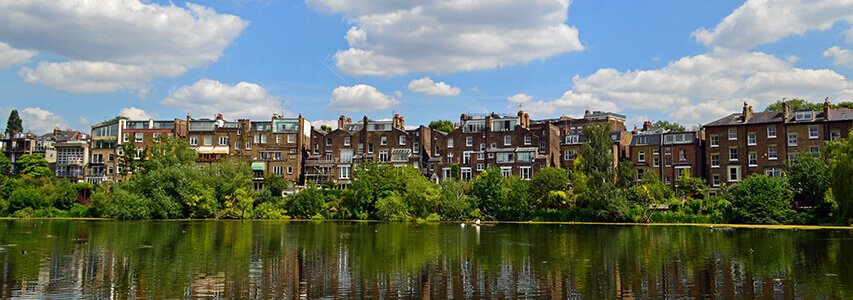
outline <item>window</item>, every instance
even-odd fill
[[[485,151],[486,149],[486,145],[485,143],[481,143],[480,146],[480,151]]]
[[[250,141],[248,142],[246,142],[246,146],[245,149],[247,150],[251,150],[253,145],[254,144]]]
[[[809,139],[816,139],[819,137],[819,133],[818,126],[814,125],[808,127],[809,133]]]
[[[682,150],[684,149],[680,150],[679,151],[679,160],[682,161],[686,161],[687,159],[686,154],[686,150]]]
[[[781,177],[782,174],[781,169],[775,168],[771,168],[766,170],[765,171],[765,175],[769,176],[770,177]]]
[[[716,187],[720,186],[721,182],[721,179],[719,174],[713,174],[712,177],[712,184],[715,188]]]
[[[287,143],[288,143],[292,144],[296,142],[296,135],[294,134],[288,134],[287,137]]]
[[[653,155],[659,155],[660,153],[660,149],[658,148],[654,148],[653,151]]]
[[[518,152],[516,161],[521,162],[530,163],[534,161],[535,156],[534,152],[530,151],[531,152]]]
[[[507,152],[500,152],[502,153],[497,153],[496,162],[499,163],[511,163],[515,161],[514,154],[515,153]]]
[[[282,152],[273,152],[273,159],[276,160],[282,160]]]
[[[370,154],[374,153],[374,145],[373,143],[369,143],[368,146],[368,153]]]
[[[144,140],[144,134],[142,133],[135,133],[135,142],[140,143],[142,143]]]
[[[768,148],[768,160],[777,160],[778,158],[778,150],[776,145],[769,145]]]
[[[567,144],[578,144],[579,142],[579,136],[577,135],[568,135],[567,137],[566,135],[565,142]]]
[[[505,135],[504,138],[504,145],[507,146],[511,145],[511,136],[509,135]]]
[[[294,170],[293,166],[288,166],[287,169],[287,174],[293,174]]]
[[[235,150],[239,150],[241,147],[241,145],[242,143],[238,141],[239,142],[235,142],[234,145]],[[315,150],[316,152],[316,147]]]
[[[399,145],[406,145],[406,137],[405,135],[401,135],[400,137],[399,135]]]
[[[718,147],[719,145],[719,136],[717,135],[710,135],[710,146],[713,147]]]
[[[330,138],[326,138],[326,146],[331,146],[332,144],[332,139]]]
[[[363,143],[359,143],[357,149],[357,154],[361,155],[364,151],[364,145]]]
[[[689,166],[687,167],[676,168],[675,172],[676,180],[679,180],[679,182],[686,173],[688,175],[691,174],[691,169]]]
[[[278,134],[274,135],[275,137],[275,143],[277,144],[281,144],[282,139],[282,135]]]
[[[767,127],[767,137],[770,138],[776,138],[777,136],[777,130],[775,125],[772,125]]]
[[[638,154],[638,162],[645,162],[645,151],[639,151]]]
[[[795,120],[799,121],[808,120],[812,120],[813,118],[813,112],[811,111],[798,111],[796,112],[795,113]]]
[[[672,161],[671,157],[665,157],[664,160],[665,166],[668,167],[672,165]]]
[[[719,168],[720,166],[720,155],[717,153],[712,153],[710,157],[711,157],[711,167],[714,168]]]
[[[387,136],[381,136],[380,139],[380,145],[387,145]]]
[[[103,163],[103,154],[93,154],[92,157],[92,163]]]
[[[350,166],[339,166],[339,179],[346,180],[350,179]]]
[[[206,146],[212,146],[212,136],[207,135],[203,137],[203,145]]]
[[[418,142],[413,142],[412,151],[414,154],[418,154],[420,153],[419,144]]]
[[[830,134],[830,140],[832,140],[839,139],[841,135],[839,131],[832,131]]]
[[[796,153],[788,153],[788,161],[793,162],[795,162],[797,159],[798,154]]]
[[[815,154],[820,154],[820,147],[818,146],[811,146],[809,149],[810,153]]]
[[[655,167],[659,167],[660,163],[660,158],[658,157],[653,157],[653,166]]]
[[[463,153],[463,157],[462,164],[466,164],[464,165],[470,164],[471,153],[466,151],[466,152]]]
[[[220,136],[219,139],[219,145],[224,146],[228,145],[228,137],[226,136]]]
[[[671,148],[667,147],[668,148],[664,148],[664,154],[668,156],[671,155]]]
[[[348,137],[344,137],[344,146],[351,146],[351,137],[347,136]]]
[[[485,164],[481,163],[478,163],[476,166],[476,170],[479,171],[483,171],[485,168]]]
[[[729,149],[729,161],[737,161],[738,159],[738,151],[737,147],[732,147],[730,148]]]
[[[577,151],[575,150],[565,150],[564,153],[564,160],[572,160],[576,159],[577,155]]]
[[[473,137],[469,137],[471,136],[467,137],[466,138],[466,146],[470,147],[473,146]]]
[[[384,150],[381,150],[379,154],[379,161],[383,162],[387,162],[388,160],[388,151]]]
[[[448,139],[447,142],[447,147],[449,148],[453,148],[454,146],[454,140],[452,139]]]
[[[512,175],[512,167],[501,167],[501,175],[504,177],[508,177]]]
[[[531,168],[529,167],[520,167],[520,177],[524,180],[529,180],[531,177]]]
[[[274,174],[279,176],[283,175],[283,167],[281,166],[273,166],[273,172]]]
[[[637,181],[641,181],[643,178],[645,174],[645,169],[641,168],[636,170],[636,179]]]
[[[490,145],[492,149],[497,148],[497,144],[495,143],[491,143],[491,145]]]
[[[787,138],[788,147],[789,146],[797,146],[798,144],[797,137],[797,133],[788,133]]]
[[[467,182],[471,180],[472,176],[472,172],[470,167],[465,167],[467,168],[461,168],[460,170],[461,178],[462,180]]]
[[[485,158],[485,152],[481,152],[483,151],[477,153],[477,160],[484,160]]]
[[[740,181],[740,179],[741,171],[739,166],[732,166],[728,167],[728,180],[726,181],[732,182],[736,182]]]
[[[756,152],[751,152],[749,153],[748,154],[748,162],[749,166],[754,167],[756,167],[758,164],[758,157]]]
[[[198,137],[196,136],[190,136],[189,139],[189,144],[192,146],[197,146],[198,144]]]
[[[524,138],[524,145],[531,145],[532,141],[532,137],[528,135],[527,134]]]
[[[747,143],[747,144],[753,146],[757,144],[757,137],[755,133],[754,132],[750,132],[749,134],[748,132]]]
[[[352,149],[341,149],[340,152],[340,161],[343,163],[352,163],[353,159],[353,153]]]
[[[728,131],[728,140],[737,140],[737,129],[735,128],[729,128]]]
[[[443,177],[442,178],[446,181],[452,179],[452,170],[449,168],[444,168],[442,169],[443,173]]]
[[[144,157],[143,154],[144,149],[138,149],[140,148],[136,149],[136,153],[135,154],[134,159],[140,159]]]
[[[265,143],[263,144],[267,143],[267,136],[266,134],[262,134],[261,136],[260,134],[260,139],[261,137],[260,143]]]
[[[129,142],[129,133],[124,133],[123,136],[123,142]]]

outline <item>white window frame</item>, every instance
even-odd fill
[[[747,145],[751,146],[755,146],[757,143],[757,136],[755,132],[749,132],[747,136]]]
[[[512,167],[501,167],[500,169],[502,177],[507,177],[512,176]]]
[[[710,135],[709,139],[710,141],[710,147],[719,147],[719,136],[715,134],[714,135]]]
[[[351,146],[351,137],[349,136],[345,136],[344,139],[344,146]]]
[[[350,169],[351,167],[347,165],[341,165],[343,166],[338,166],[339,172],[339,179],[344,180],[349,180],[350,178]]]
[[[140,143],[144,142],[144,133],[139,132],[134,134],[135,140],[136,143]]]
[[[452,139],[448,139],[447,142],[447,148],[454,148],[454,140]]]
[[[787,145],[793,147],[798,146],[798,133],[794,132],[792,133],[788,133],[787,136]],[[792,137],[793,139],[793,144],[792,141]]]
[[[469,136],[467,137],[466,138],[466,146],[468,147],[472,147],[473,145],[473,137]]]
[[[740,182],[742,177],[741,174],[741,170],[740,166],[729,166],[727,169],[727,174],[728,182]],[[735,178],[732,177],[732,170],[735,170]]]
[[[728,128],[728,140],[737,140],[737,128]]]
[[[401,145],[406,145],[406,135],[400,135],[398,138],[398,144]]]
[[[511,136],[509,135],[505,135],[504,138],[504,146],[508,146],[512,144],[511,140]]]
[[[524,138],[524,145],[531,145],[532,141],[532,137],[529,135],[525,135]]]
[[[730,147],[729,150],[729,161],[734,162],[738,161],[739,157],[738,147]]]
[[[710,156],[711,167],[714,168],[719,168],[720,166],[720,154],[718,153],[712,153]]]
[[[190,146],[198,146],[198,136],[190,136],[189,138],[189,142]]]
[[[228,144],[228,137],[226,136],[220,136],[219,139],[219,145],[222,146],[227,146]]]
[[[819,137],[819,129],[817,125],[809,125],[808,128],[809,139],[818,139]]]
[[[768,145],[768,160],[778,160],[778,147],[775,145]],[[770,149],[774,149],[775,150],[771,152]]]
[[[645,162],[645,151],[641,151],[643,150],[639,151],[638,152],[638,162]]]
[[[522,179],[525,180],[530,180],[531,178],[531,167],[519,167],[521,180]]]
[[[748,155],[748,165],[751,167],[757,167],[758,165],[758,157],[757,152],[749,152]]]
[[[387,136],[381,136],[380,139],[380,145],[387,145],[387,140],[388,140]]]
[[[777,136],[777,129],[775,125],[769,125],[767,128],[767,138],[776,138]]]

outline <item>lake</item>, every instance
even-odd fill
[[[0,298],[245,298],[264,299],[373,298],[466,299],[519,298],[590,299],[636,298],[853,299],[853,258],[843,255],[853,253],[853,230],[795,230],[739,229],[732,231],[712,231],[705,227],[673,226],[569,225],[502,224],[478,227],[455,224],[416,224],[341,222],[178,221],[0,220],[0,259],[2,263]]]

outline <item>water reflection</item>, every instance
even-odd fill
[[[380,298],[464,299],[497,298],[693,298],[793,299],[798,298],[852,298],[853,263],[842,255],[853,250],[852,231],[827,231],[738,230],[733,232],[714,232],[704,228],[683,227],[528,225],[471,226],[327,222],[323,223],[211,221],[181,222],[132,222],[45,220],[0,220],[0,258],[2,262],[1,298],[248,298],[257,299]]]

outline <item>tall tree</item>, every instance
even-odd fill
[[[790,99],[792,100],[787,100],[787,102],[791,110],[791,111],[804,110],[812,110],[819,111],[823,109],[823,103],[817,103],[809,102],[803,99]],[[783,108],[782,106],[783,102],[781,100],[777,100],[777,101],[769,105],[764,111],[774,111],[781,112]]]
[[[31,154],[23,155],[18,162],[19,169],[19,174],[26,175],[33,177],[48,177],[53,175],[49,167],[48,163],[43,154],[37,153],[35,154]]]
[[[853,218],[853,138],[848,137],[847,139],[839,139],[829,142],[828,147],[829,168],[831,176],[830,181],[833,196],[838,204],[838,216],[843,219]]]
[[[23,131],[22,121],[17,110],[12,110],[7,121],[7,123],[5,132],[7,135],[11,135],[15,133],[19,133]]]
[[[815,204],[822,200],[829,186],[830,182],[829,169],[825,162],[819,158],[819,156],[809,153],[803,153],[798,156],[796,160],[788,161],[786,168],[788,180],[794,192],[794,199],[801,204]]]
[[[551,203],[549,196],[550,192],[555,191],[567,191],[569,182],[568,174],[566,170],[558,167],[547,167],[540,170],[534,174],[530,181],[530,188],[531,196],[543,207],[558,207],[562,205],[562,203]]]
[[[593,125],[583,127],[583,133],[587,142],[581,147],[581,155],[585,160],[584,168],[581,170],[587,177],[586,197],[599,219],[610,220],[624,220],[627,215],[627,204],[623,190],[616,188],[616,177],[613,158],[614,151],[613,142],[610,137],[609,127],[605,125]]]
[[[448,120],[436,120],[430,122],[428,127],[432,129],[437,130],[444,132],[449,133],[455,130],[455,128],[452,122]]]
[[[782,224],[789,223],[792,219],[794,212],[791,208],[791,204],[792,196],[787,183],[783,178],[774,178],[762,174],[749,176],[732,189],[733,221],[738,223],[757,224]]]
[[[136,146],[132,142],[127,142],[122,145],[122,153],[119,158],[119,164],[121,168],[120,175],[125,176],[129,174],[135,173],[138,165],[137,159],[135,158],[137,150]]]
[[[658,128],[665,129],[672,132],[681,132],[686,131],[686,128],[682,125],[678,123],[674,122],[670,122],[665,120],[657,120],[653,125],[653,127]]]

